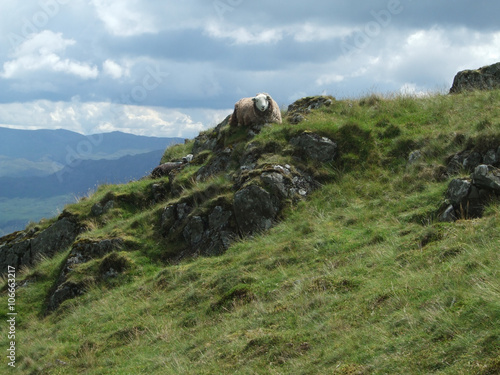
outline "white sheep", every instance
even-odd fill
[[[234,111],[230,120],[230,126],[235,126],[242,125],[240,126],[250,127],[254,125],[261,125],[267,123],[282,123],[281,112],[277,104],[268,93],[260,93],[252,98],[244,98],[238,101],[235,105]]]

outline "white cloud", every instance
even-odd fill
[[[102,132],[121,131],[138,135],[168,137],[178,137],[191,138],[197,136],[199,132],[216,125],[232,112],[228,110],[218,110],[189,108],[183,109],[115,104],[104,102],[79,102],[78,97],[70,102],[53,102],[45,100],[40,100],[32,102],[0,104],[0,126],[21,129],[54,129],[63,128],[84,134],[93,134]]]
[[[0,77],[5,78],[12,78],[21,77],[27,72],[45,71],[60,72],[77,76],[83,79],[89,79],[96,78],[99,73],[97,67],[84,63],[69,59],[65,59],[61,58],[60,54],[64,53],[67,47],[75,45],[77,41],[70,39],[64,39],[61,33],[56,33],[46,30],[36,34],[32,34],[20,45],[15,50],[11,56],[12,60],[8,61],[3,64],[3,72],[0,73]]]
[[[270,44],[278,42],[283,38],[284,30],[279,28],[275,28],[263,29],[260,27],[254,30],[243,27],[232,27],[227,24],[219,23],[215,23],[211,22],[206,26],[205,31],[210,37],[217,39],[228,39],[232,40],[234,44],[245,44],[249,45],[256,44]]]
[[[130,74],[130,69],[131,68],[122,66],[110,59],[107,59],[103,64],[103,73],[108,75],[115,79],[119,79],[125,76],[129,76]]]
[[[156,27],[154,17],[145,10],[146,6],[138,0],[91,0],[91,4],[94,5],[98,17],[104,24],[107,30],[112,34],[118,36],[128,36],[139,35],[147,33],[154,33],[158,32],[158,28]]]
[[[325,74],[316,80],[316,84],[319,86],[327,85],[333,83],[338,83],[344,81],[345,77],[343,75],[335,74]]]
[[[314,42],[332,40],[339,38],[343,38],[353,33],[354,29],[346,27],[340,26],[328,26],[316,25],[307,21],[306,23],[299,25],[294,25],[288,28],[290,34],[293,35],[295,40],[299,42]]]

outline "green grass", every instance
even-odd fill
[[[481,219],[440,224],[434,218],[450,180],[435,178],[435,172],[449,155],[467,146],[490,147],[489,141],[500,133],[500,91],[447,96],[435,95],[423,98],[373,96],[356,100],[336,101],[330,107],[314,112],[302,124],[267,127],[254,140],[262,149],[261,163],[287,159],[320,174],[333,174],[334,178],[325,178],[323,186],[304,201],[285,209],[284,219],[267,233],[237,242],[223,256],[190,258],[169,264],[162,255],[176,245],[165,242],[155,229],[162,209],[170,199],[192,199],[198,202],[197,209],[203,210],[210,201],[227,193],[232,181],[225,175],[200,183],[193,179],[195,169],[187,169],[178,177],[183,183],[179,195],[158,204],[150,201],[151,179],[118,186],[102,186],[94,195],[66,209],[80,216],[91,229],[83,238],[123,237],[127,244],[118,256],[128,265],[116,283],[97,278],[85,295],[65,302],[54,314],[43,315],[44,303],[67,253],[26,270],[18,279],[31,281],[17,290],[17,373],[24,374],[413,374],[497,374],[500,370],[500,205],[493,201]],[[324,166],[298,161],[288,145],[289,139],[306,129],[336,139],[342,152],[339,162]],[[89,214],[92,205],[110,196],[122,203],[98,219]],[[424,156],[409,168],[406,162],[409,152],[419,148]],[[101,262],[86,265],[87,276],[98,275]],[[0,320],[6,321],[5,306],[0,306]],[[0,348],[7,347],[6,336],[0,336]],[[229,133],[226,142],[233,142],[237,137]],[[176,150],[180,156],[190,150]]]

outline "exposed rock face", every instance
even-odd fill
[[[337,144],[331,140],[325,137],[322,137],[313,133],[305,132],[300,135],[291,139],[290,144],[301,149],[303,153],[312,159],[321,162],[332,162],[337,155]]]
[[[270,229],[279,211],[278,202],[272,197],[270,193],[256,185],[251,185],[240,190],[235,194],[234,201],[234,211],[238,225],[243,235],[247,235]]]
[[[122,239],[107,239],[100,241],[86,241],[78,242],[74,244],[71,251],[59,276],[55,290],[50,297],[47,309],[49,311],[53,311],[59,307],[61,303],[67,300],[78,296],[84,294],[87,286],[84,281],[77,282],[68,280],[72,272],[77,265],[88,262],[93,259],[101,258],[105,255],[119,248],[122,244]]]
[[[79,225],[74,218],[68,217],[63,217],[48,228],[40,232],[30,236],[23,232],[14,238],[9,240],[7,236],[0,240],[0,274],[6,273],[8,265],[18,268],[22,266],[28,266],[32,265],[42,256],[53,256],[55,253],[66,250],[74,241],[81,229]]]
[[[479,90],[490,90],[500,88],[500,62],[492,65],[486,66],[476,70],[465,70],[460,72],[455,76],[453,84],[450,90],[450,93],[459,93],[464,91]]]
[[[460,218],[473,218],[481,216],[485,206],[492,197],[500,195],[500,169],[482,164],[477,166],[469,178],[454,179],[450,183],[446,195],[447,199],[439,216],[440,221],[454,221]]]
[[[241,170],[235,181],[233,189],[235,195],[229,194],[212,208],[201,210],[187,198],[166,207],[161,214],[160,226],[163,236],[175,240],[182,239],[188,246],[187,253],[191,254],[214,255],[219,254],[226,250],[235,239],[267,230],[277,221],[280,212],[287,202],[297,201],[305,197],[313,191],[318,185],[313,179],[289,165],[274,165]],[[208,191],[202,199],[209,200],[213,197]]]

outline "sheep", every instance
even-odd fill
[[[242,125],[240,126],[250,127],[254,125],[261,125],[267,123],[277,123],[281,124],[282,122],[281,112],[276,102],[272,99],[270,95],[266,93],[260,93],[252,98],[244,98],[238,101],[235,105],[235,107],[230,119],[230,126],[235,126]]]

